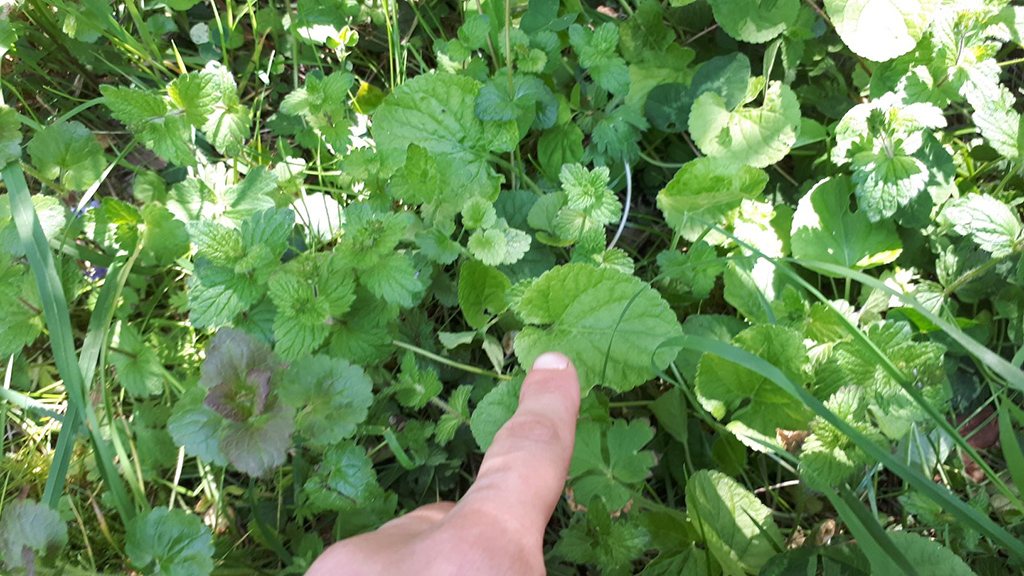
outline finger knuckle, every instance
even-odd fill
[[[534,443],[555,443],[562,440],[560,428],[554,420],[546,416],[529,414],[531,415],[518,415],[509,420],[499,432],[499,436],[509,439]]]

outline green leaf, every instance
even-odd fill
[[[674,289],[695,299],[703,299],[709,297],[725,267],[725,262],[714,262],[718,257],[716,250],[706,242],[700,241],[690,246],[686,253],[675,251],[665,251],[658,254],[657,262],[665,281],[671,283]]]
[[[436,158],[443,161],[446,171],[459,175],[452,178],[462,183],[462,187],[485,197],[492,189],[492,181],[495,176],[486,159],[489,152],[507,152],[513,149],[520,139],[515,121],[489,122],[480,120],[474,112],[476,98],[481,85],[469,77],[435,73],[420,75],[404,83],[385,99],[373,115],[373,137],[386,165],[396,167],[404,165],[407,149],[413,144],[419,145]]]
[[[526,253],[529,249],[531,241],[530,236],[521,230],[510,228],[504,223],[504,219],[500,219],[497,227],[486,230],[477,230],[472,234],[467,242],[467,247],[472,255],[485,264],[491,266],[509,265],[518,262]]]
[[[569,39],[573,49],[579,57],[580,65],[588,71],[598,85],[616,95],[624,95],[629,89],[630,80],[629,71],[624,60],[618,55],[619,29],[614,23],[606,22],[592,31],[577,24],[569,26]]]
[[[235,174],[229,166],[223,163],[197,167],[195,175],[173,186],[166,205],[176,218],[184,222],[213,222],[228,225],[238,226],[261,210],[267,210],[276,207],[271,194],[277,190],[277,176],[263,167],[253,168],[241,182],[235,183]]]
[[[34,558],[41,556],[48,556],[60,549],[67,543],[67,525],[61,519],[57,511],[32,500],[11,500],[3,507],[3,515],[0,519],[0,556],[8,569],[26,568],[31,571],[35,567]]]
[[[718,420],[729,418],[728,428],[751,449],[762,451],[767,450],[759,441],[776,444],[776,430],[805,430],[812,416],[803,404],[764,377],[744,367],[725,360],[718,356],[706,354],[700,359],[695,384],[695,392],[702,406]],[[765,324],[753,326],[734,337],[732,343],[773,363],[795,382],[806,382],[808,358],[802,335],[794,330],[776,325]]]
[[[119,383],[133,396],[148,396],[161,393],[164,389],[163,383],[165,370],[156,352],[152,349],[135,329],[126,323],[122,322],[116,339],[110,352],[110,360],[116,370]]]
[[[284,360],[294,360],[315,351],[325,340],[335,319],[344,315],[350,308],[354,299],[355,282],[353,274],[339,254],[323,254],[309,253],[292,262],[283,270],[268,280],[268,294],[278,311],[274,321],[275,350]]]
[[[506,297],[506,293],[511,286],[509,279],[497,269],[472,260],[464,263],[460,269],[458,294],[459,298],[459,305],[468,324],[474,329],[482,329],[491,321],[494,315],[499,315],[508,308],[509,303]]]
[[[347,511],[366,504],[383,495],[377,481],[372,462],[362,447],[350,442],[331,446],[324,454],[324,458],[315,471],[305,483],[303,489],[314,511]]]
[[[176,259],[185,255],[190,249],[189,237],[185,224],[174,218],[172,213],[165,207],[152,203],[147,203],[142,210],[142,217],[144,228],[142,232],[143,252],[153,259],[157,264],[169,265],[173,263]]]
[[[933,183],[938,175],[952,167],[952,160],[929,131],[947,125],[942,110],[932,104],[918,103],[905,104],[900,95],[889,93],[871,102],[855,106],[843,118],[836,129],[836,144],[832,151],[832,160],[840,165],[851,164],[859,206],[873,222],[893,216],[900,209],[909,205]]]
[[[940,222],[952,227],[956,233],[968,237],[982,249],[992,254],[993,258],[1004,258],[1014,253],[1022,231],[1021,222],[1014,210],[1002,202],[989,195],[971,194],[951,201],[945,206],[939,217]]]
[[[11,108],[5,105],[0,105],[0,167],[17,160],[21,158],[21,147],[22,135],[20,130],[21,124],[17,117],[17,113]]]
[[[811,425],[812,433],[804,442],[800,456],[800,475],[808,482],[823,489],[829,489],[839,486],[851,476],[871,462],[866,454],[849,437],[820,417],[816,417]],[[871,424],[868,412],[869,402],[863,389],[856,386],[848,386],[838,389],[824,405],[837,416],[875,442],[884,445],[884,440]]]
[[[407,352],[403,357],[399,377],[390,389],[394,393],[395,397],[402,406],[415,409],[423,408],[430,400],[438,396],[443,391],[443,386],[435,370],[431,368],[421,369],[417,364],[415,356],[412,352]]]
[[[645,529],[629,516],[613,519],[607,505],[600,498],[590,501],[585,519],[576,521],[560,532],[558,541],[552,552],[556,556],[580,564],[593,564],[599,566],[602,574],[628,574],[632,567],[632,562],[642,555],[651,537]]]
[[[883,367],[870,359],[864,345],[851,341],[841,341],[834,346],[832,355],[818,369],[818,378],[860,385],[869,393],[870,411],[882,432],[890,439],[897,440],[906,435],[915,423],[925,423],[930,420],[927,411],[903,389]],[[923,400],[941,412],[947,408],[951,395],[950,387],[943,364],[945,348],[936,342],[917,342],[913,340],[913,329],[909,323],[886,320],[870,324],[864,329],[866,337],[888,356],[889,360],[914,378],[914,384]],[[838,375],[831,375],[832,370],[838,370]]]
[[[654,453],[642,449],[654,438],[654,431],[644,420],[627,421],[614,419],[608,427],[591,420],[580,420],[577,429],[577,438],[569,473],[576,500],[584,504],[599,496],[603,498],[608,507],[614,510],[625,507],[631,497],[631,486],[635,486],[646,479],[655,463]]]
[[[756,573],[782,547],[784,539],[772,516],[772,511],[748,490],[731,478],[717,471],[701,470],[690,477],[685,489],[687,512],[698,534],[702,534],[707,547],[722,566],[725,573],[730,574]]]
[[[669,225],[691,243],[704,233],[705,229],[713,225],[723,226],[732,221],[731,217],[739,207],[743,200],[757,198],[768,182],[768,176],[761,170],[747,166],[737,165],[721,158],[704,157],[687,162],[657,196],[657,204]]]
[[[917,42],[926,31],[936,4],[929,0],[825,0],[824,6],[843,42],[855,53],[865,58],[879,62],[889,60],[913,50]]]
[[[1024,118],[1015,108],[1017,98],[1010,90],[998,82],[998,74],[991,78],[974,76],[964,87],[964,93],[968,101],[974,109],[972,119],[981,133],[992,147],[1006,158],[1019,162],[1024,161]]]
[[[281,400],[298,410],[295,419],[296,432],[303,435],[314,446],[327,446],[341,442],[355,433],[356,426],[366,420],[369,408],[373,401],[372,382],[360,367],[351,364],[345,360],[332,358],[324,355],[315,355],[290,365],[280,386]]]
[[[62,233],[68,220],[68,211],[64,204],[57,198],[42,194],[35,194],[30,198],[38,217],[44,235],[47,240],[52,240]],[[12,217],[10,200],[8,195],[0,196],[0,249],[8,251],[12,257],[25,257],[25,250]]]
[[[287,459],[288,451],[292,444],[291,438],[295,425],[292,411],[279,402],[273,408],[260,415],[241,422],[229,420],[225,421],[220,431],[219,448],[230,464],[243,473],[256,477],[262,477],[282,465]]]
[[[937,542],[907,531],[892,531],[886,533],[893,543],[906,557],[909,562],[917,569],[919,574],[942,574],[946,576],[976,576],[974,571],[953,551]]]
[[[511,380],[501,381],[485,395],[477,405],[471,416],[470,427],[473,436],[481,450],[486,451],[489,447],[498,431],[513,415],[518,407],[519,395],[523,380],[522,376]]]
[[[835,264],[858,270],[870,268],[893,262],[902,252],[902,245],[892,221],[882,221],[873,224],[862,211],[850,212],[850,197],[855,190],[847,178],[834,178],[820,181],[801,199],[793,218],[791,243],[793,255],[798,258]]]
[[[191,138],[191,129],[188,119],[182,114],[177,114],[172,111],[165,98],[156,92],[102,85],[100,89],[114,118],[126,125],[146,146],[159,156],[172,163],[185,166],[190,166],[196,163],[195,149]]]
[[[138,516],[128,524],[126,532],[125,552],[134,566],[147,573],[174,576],[185,576],[189,575],[206,576],[212,572],[214,549],[211,530],[203,524],[199,516],[176,509],[157,508]]]
[[[773,39],[795,22],[800,6],[799,0],[708,0],[716,20],[727,34],[739,41],[754,43],[763,43]]]
[[[569,123],[562,125],[556,126],[544,132],[538,141],[537,148],[538,159],[544,172],[548,177],[553,179],[558,176],[563,165],[580,161],[584,153],[583,141],[585,135],[575,123]]]
[[[20,353],[24,347],[33,343],[42,332],[44,321],[39,294],[32,276],[28,274],[27,266],[19,264],[9,258],[0,256],[0,355],[8,357]]]
[[[86,190],[99,180],[106,167],[106,160],[102,148],[90,130],[76,120],[71,122],[61,122],[44,127],[28,143],[27,148],[33,163],[43,176],[56,181],[69,190],[82,192]]]
[[[413,305],[417,295],[421,295],[424,287],[419,278],[420,272],[416,270],[411,260],[404,254],[392,254],[377,262],[375,266],[362,270],[359,275],[360,282],[373,294],[389,303],[398,305],[402,307],[409,307]]]
[[[228,461],[220,451],[218,433],[222,419],[219,414],[204,404],[206,390],[201,387],[196,387],[185,393],[177,403],[167,425],[167,430],[176,445],[184,447],[187,454],[208,463],[224,467]]]
[[[541,353],[553,350],[563,352],[573,360],[577,368],[582,391],[587,392],[597,384],[603,384],[619,391],[629,390],[654,376],[654,370],[664,369],[673,358],[675,350],[657,347],[664,341],[681,333],[674,313],[658,293],[638,278],[608,269],[601,269],[583,264],[569,264],[549,270],[529,286],[515,309],[527,324],[516,338],[514,348],[521,365],[530,366]]]
[[[727,108],[721,96],[714,92],[706,92],[695,101],[689,117],[689,129],[698,147],[708,156],[717,157],[758,168],[762,168],[779,161],[787,155],[796,141],[800,125],[800,107],[795,93],[787,86],[776,80],[768,83],[762,106],[755,108],[742,106],[734,109]],[[749,89],[758,87],[759,79],[753,77],[743,104],[750,103],[760,90]]]
[[[218,86],[213,75],[205,72],[193,72],[179,76],[167,85],[167,92],[171,102],[184,111],[185,116],[192,125],[202,127],[210,116],[214,113],[215,106],[222,99],[217,91]]]

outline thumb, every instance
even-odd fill
[[[539,546],[545,529],[563,490],[574,446],[576,425],[580,404],[580,389],[576,371],[568,357],[556,352],[549,352],[538,357],[523,383],[518,408],[512,418],[499,430],[485,455],[477,479],[452,513],[451,520],[455,522],[462,517],[475,524],[481,515],[487,520],[503,523],[522,536],[535,537]]]

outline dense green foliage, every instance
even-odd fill
[[[300,0],[293,2],[14,0],[0,3],[0,354],[3,360],[0,561],[9,570],[162,574],[301,573],[329,542],[365,531],[419,505],[464,494],[497,430],[515,410],[525,368],[543,351],[560,350],[575,360],[584,397],[566,495],[550,524],[545,551],[550,574],[736,575],[1007,574],[1024,570],[1023,451],[1024,339],[1024,122],[1019,107],[1024,9],[1004,0],[474,0]]]

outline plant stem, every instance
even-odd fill
[[[489,371],[469,365],[457,362],[407,343],[396,340],[391,343],[399,347],[413,352],[417,354],[448,366],[472,373],[496,378],[503,381],[509,381],[513,379],[509,376]]]

